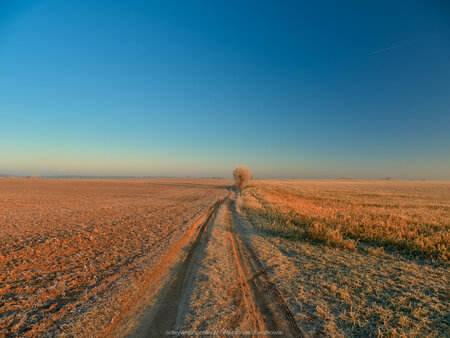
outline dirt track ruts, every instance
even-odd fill
[[[146,323],[140,323],[140,330],[130,334],[134,336],[162,336],[167,332],[191,329],[182,324],[189,307],[189,300],[196,285],[196,269],[203,258],[205,246],[210,239],[208,235],[210,227],[214,227],[215,223],[221,221],[226,229],[226,241],[230,256],[227,269],[224,273],[233,274],[234,283],[227,292],[230,296],[229,301],[236,305],[236,311],[222,323],[221,331],[243,330],[253,332],[252,336],[264,336],[263,331],[282,332],[282,336],[302,337],[303,335],[283,297],[271,280],[267,270],[258,258],[246,237],[241,224],[242,220],[235,207],[236,195],[235,191],[230,191],[229,195],[223,200],[217,202],[208,214],[205,221],[200,227],[193,243],[188,250],[184,259],[174,271],[170,283],[166,285],[159,296],[160,300],[150,309],[151,315],[145,317]],[[219,208],[223,208],[224,217],[219,220],[215,217]]]
[[[243,296],[249,314],[252,318],[252,324],[254,332],[269,331],[283,331],[283,335],[289,335],[295,337],[303,337],[304,335],[302,331],[298,326],[291,311],[284,300],[282,295],[271,280],[267,273],[267,269],[260,261],[249,243],[244,236],[242,229],[239,225],[239,216],[234,206],[235,200],[228,199],[224,202],[227,207],[227,218],[229,229],[229,240],[233,249],[236,265],[238,268],[241,280]]]

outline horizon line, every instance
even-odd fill
[[[75,175],[66,174],[56,175],[40,175],[36,174],[24,175],[16,175],[0,174],[0,179],[79,179],[116,179],[120,180],[133,179],[182,179],[180,178],[189,179],[205,179],[228,180],[232,180],[232,177],[214,176],[204,176],[182,175],[176,176],[170,175],[164,176],[166,175]],[[340,180],[344,181],[346,180],[350,181],[355,180],[363,181],[367,180],[372,181],[450,181],[450,179],[438,179],[416,178],[402,178],[380,177],[376,178],[360,177],[319,177],[315,178],[299,177],[253,177],[252,180]]]

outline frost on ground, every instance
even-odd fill
[[[187,314],[182,327],[184,330],[220,332],[226,327],[227,323],[236,312],[239,304],[232,301],[233,288],[241,287],[236,282],[237,274],[232,255],[227,238],[229,230],[225,219],[227,210],[224,206],[221,206],[218,211],[213,224],[209,229],[206,246],[203,258],[199,264],[195,279],[195,286],[191,297]]]
[[[251,232],[252,245],[263,263],[267,266],[277,287],[286,297],[298,323],[307,335],[348,336],[378,335],[385,336],[446,336],[450,328],[448,317],[450,310],[448,282],[450,278],[448,267],[448,229],[450,198],[450,185],[446,182],[380,182],[348,181],[268,181],[254,183],[244,191],[237,204],[248,219],[247,225]]]
[[[448,251],[450,185],[444,182],[282,181],[253,182],[239,193],[227,188],[230,182],[207,180],[36,180],[0,179],[0,333],[32,336],[42,334],[95,336],[99,333],[133,332],[138,336],[146,336],[157,327],[161,336],[168,330],[200,332],[242,331],[281,332],[286,336],[445,336],[449,330]],[[134,300],[139,304],[138,310],[126,306]]]
[[[93,335],[103,330],[114,321],[115,316],[120,312],[131,290],[136,289],[146,271],[163,256],[189,226],[194,219],[205,212],[217,199],[224,196],[229,182],[216,180],[172,179],[122,180],[44,180],[0,179],[0,333],[34,336],[44,332],[58,334]]]

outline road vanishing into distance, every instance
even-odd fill
[[[246,220],[236,209],[236,200],[238,195],[234,189],[229,189],[228,195],[215,203],[199,222],[195,222],[180,242],[155,269],[155,277],[147,292],[154,295],[145,303],[140,305],[140,310],[135,317],[126,319],[115,327],[113,332],[135,337],[189,334],[221,335],[244,334],[251,336],[264,336],[275,335],[300,337],[304,336],[282,295],[277,289],[267,273],[268,267],[261,263],[246,236],[248,229],[245,225]],[[191,238],[186,238],[191,231]]]

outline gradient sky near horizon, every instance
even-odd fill
[[[450,179],[450,3],[445,1],[86,1],[0,1],[0,173],[53,175],[58,174],[101,175],[229,176],[235,165],[248,165],[256,177],[333,178],[337,177]]]

